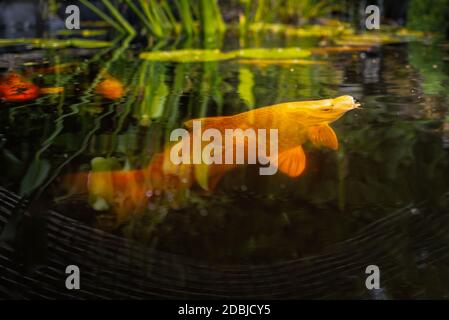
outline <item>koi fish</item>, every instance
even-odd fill
[[[278,159],[274,159],[279,170],[291,177],[297,177],[305,170],[306,158],[302,147],[308,140],[318,148],[325,147],[336,150],[338,146],[337,136],[329,124],[338,119],[346,112],[359,106],[351,96],[342,96],[337,98],[313,101],[295,102],[284,103],[252,110],[232,116],[194,119],[186,122],[187,128],[191,128],[194,121],[200,121],[204,129],[213,128],[223,133],[228,129],[277,129],[278,133],[277,143],[278,147]],[[226,153],[225,149],[222,154]]]
[[[106,158],[97,158],[92,161],[92,171],[85,173],[76,173],[65,177],[63,184],[72,189],[72,194],[88,194],[88,200],[91,206],[97,210],[111,210],[116,214],[118,223],[122,222],[128,216],[143,209],[152,201],[164,193],[169,195],[170,206],[177,207],[182,199],[183,192],[196,185],[208,190],[212,189],[226,172],[238,166],[237,164],[227,164],[183,163],[176,165],[171,161],[171,155],[173,148],[178,147],[182,141],[165,148],[163,152],[156,155],[147,167],[139,170],[114,170],[118,166]],[[290,177],[298,177],[303,173],[306,167],[306,156],[302,145],[309,141],[317,148],[326,147],[334,150],[338,149],[338,140],[336,134],[329,124],[335,121],[348,111],[355,109],[360,105],[350,96],[342,96],[337,98],[312,101],[294,102],[283,103],[256,109],[231,116],[211,117],[188,120],[185,125],[190,133],[195,122],[199,122],[204,130],[215,129],[222,133],[229,129],[278,129],[277,141],[278,147],[277,159],[271,159],[280,171]],[[243,139],[246,149],[251,141]],[[224,145],[222,155],[229,146]],[[236,138],[231,148],[236,148]],[[192,135],[186,141],[192,142]]]
[[[41,88],[32,82],[28,80],[24,77],[16,73],[9,73],[4,79],[0,81],[0,97],[4,100],[8,102],[23,102],[30,101],[35,99],[41,95],[48,94],[59,94],[64,91],[64,87],[55,87]]]
[[[4,100],[8,102],[24,102],[36,99],[39,95],[40,91],[39,87],[18,74],[14,73],[10,73],[0,81],[0,97]]]
[[[101,95],[110,100],[116,100],[121,98],[124,94],[124,89],[123,85],[120,81],[113,77],[109,75],[106,75],[104,80],[102,81],[96,86],[95,91],[97,94]]]

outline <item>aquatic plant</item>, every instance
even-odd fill
[[[140,58],[145,60],[162,61],[192,62],[200,62],[211,61],[226,60],[234,58],[237,56],[237,52],[231,52],[225,53],[217,49],[181,49],[183,50],[161,51],[144,52],[140,54]]]
[[[119,32],[133,35],[139,32],[148,33],[157,38],[163,38],[175,34],[184,34],[190,37],[194,35],[201,35],[206,41],[220,36],[226,29],[226,23],[223,17],[223,13],[228,7],[233,7],[240,11],[240,28],[242,32],[272,29],[283,29],[288,28],[288,24],[303,25],[318,17],[326,16],[341,9],[342,1],[318,0],[245,0],[227,2],[215,0],[200,0],[196,1],[180,0],[123,0],[117,1],[101,0],[101,4],[90,0],[80,0],[81,3],[97,15],[108,24]],[[290,31],[302,35],[310,35],[312,32],[319,35],[340,32],[342,27],[337,28],[333,28],[295,31],[290,27]]]
[[[221,11],[217,0],[200,0],[198,1],[174,0],[174,6],[169,1],[163,0],[123,0],[119,3],[126,5],[127,11],[133,13],[137,18],[137,26],[139,31],[143,31],[149,33],[157,38],[161,38],[165,37],[169,34],[174,34],[183,33],[190,36],[196,33],[201,33],[205,38],[214,37],[224,31],[226,27],[222,17]],[[121,33],[136,34],[136,29],[130,21],[129,15],[127,15],[109,0],[102,0],[102,4],[108,10],[106,12],[89,0],[80,0],[80,2],[95,13],[111,26]]]
[[[253,108],[255,104],[255,99],[253,91],[254,84],[254,76],[250,69],[245,67],[241,67],[240,69],[239,67],[239,81],[238,92],[242,100],[244,101],[248,108]]]
[[[288,22],[296,22],[296,24],[306,24],[312,19],[319,17],[325,16],[335,11],[340,11],[342,8],[342,1],[320,0],[261,0],[257,1],[245,0],[241,2],[245,7],[243,21],[248,24],[259,23]]]
[[[409,4],[407,16],[407,27],[414,30],[429,32],[446,33],[449,29],[449,21],[447,15],[449,11],[449,0],[436,0],[430,1],[415,0],[411,0]]]
[[[245,48],[247,49],[242,49],[238,51],[238,57],[242,58],[253,59],[294,59],[305,58],[311,55],[311,51],[299,48]]]

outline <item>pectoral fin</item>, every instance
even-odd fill
[[[338,140],[336,135],[333,129],[327,124],[322,124],[320,125],[314,126],[309,129],[309,138],[316,147],[327,147],[331,149],[338,150]]]
[[[278,169],[282,172],[286,174],[291,177],[296,177],[300,175],[304,171],[306,163],[306,158],[302,146],[298,146],[291,149],[286,150],[278,155]]]

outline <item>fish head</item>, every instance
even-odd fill
[[[331,99],[327,99],[303,102],[298,104],[294,103],[290,106],[293,112],[292,116],[300,122],[312,125],[325,122],[329,123],[338,119],[348,111],[358,108],[360,106],[352,96],[346,95]]]

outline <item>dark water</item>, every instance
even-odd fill
[[[22,103],[2,103],[0,114],[2,185],[21,194],[32,189],[42,207],[53,208],[81,222],[136,241],[161,252],[172,253],[205,264],[224,266],[259,266],[298,262],[298,272],[311,260],[318,268],[300,275],[305,283],[323,283],[315,295],[321,297],[409,298],[447,297],[449,226],[449,115],[448,111],[449,73],[448,47],[423,43],[405,43],[375,47],[369,52],[335,53],[320,57],[326,64],[306,65],[267,65],[241,64],[234,60],[218,62],[180,63],[142,61],[137,57],[141,49],[135,46],[101,50],[29,50],[3,51],[0,58],[5,73],[13,58],[15,68],[43,87],[65,87],[65,94],[42,96],[34,101]],[[61,187],[61,176],[87,170],[94,157],[116,157],[125,168],[144,168],[162,148],[170,131],[189,119],[203,116],[230,115],[275,103],[336,97],[345,94],[354,96],[364,107],[348,113],[332,124],[340,143],[338,151],[306,147],[307,167],[303,175],[294,179],[283,175],[261,176],[252,167],[243,167],[228,173],[211,194],[194,187],[184,195],[182,205],[172,209],[163,195],[149,203],[148,209],[121,217],[91,208],[87,196],[66,197]],[[95,87],[101,79],[99,73],[105,69],[128,89],[123,98],[111,101],[95,93]],[[372,293],[364,288],[364,268],[371,264],[380,266],[382,289]],[[259,39],[260,46],[299,45],[294,39]],[[75,65],[57,73],[44,73],[41,68],[66,63]],[[350,287],[339,286],[339,274],[352,281]],[[235,48],[239,44],[226,41],[225,48]],[[300,296],[309,296],[306,287]]]

